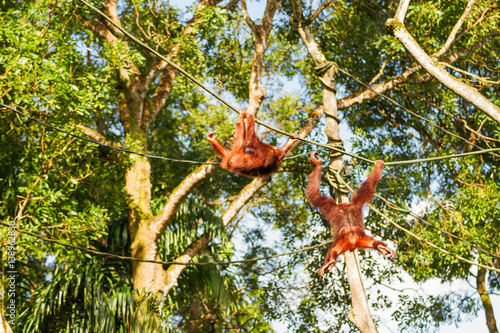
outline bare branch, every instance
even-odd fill
[[[479,294],[482,303],[486,318],[486,322],[489,332],[498,333],[498,330],[495,317],[494,316],[494,310],[492,306],[491,300],[486,287],[486,268],[478,268],[478,273],[476,278],[476,282],[477,290]]]
[[[318,17],[320,13],[330,5],[333,1],[334,0],[327,0],[319,6],[309,17],[305,22],[305,25],[309,25]]]
[[[272,28],[272,22],[275,14],[281,5],[281,4],[283,0],[268,0],[266,6],[262,21],[260,25],[264,30],[264,33],[269,34]]]
[[[271,176],[264,178],[259,178],[255,179],[250,183],[244,187],[235,200],[231,204],[227,210],[226,210],[221,218],[224,224],[227,225],[237,214],[240,210],[255,194],[258,191],[264,186],[269,183]],[[205,233],[192,243],[180,256],[175,259],[176,262],[187,263],[191,261],[195,256],[200,254],[207,246],[211,240],[208,234]],[[161,277],[164,278],[162,288],[165,294],[166,294],[175,286],[180,275],[186,267],[182,265],[171,265],[166,271],[161,273]]]
[[[246,2],[246,0],[241,0],[242,8],[242,14],[245,21],[250,28],[255,34],[257,31],[258,25],[256,25],[250,17],[248,13]]]
[[[188,175],[173,191],[169,197],[166,204],[160,213],[156,216],[151,224],[151,232],[155,234],[157,239],[159,238],[166,228],[171,222],[175,215],[178,211],[182,203],[191,192],[203,181],[211,176],[218,168],[218,166],[212,165],[202,165]]]
[[[233,7],[241,0],[232,0],[223,8],[227,10],[234,8]]]
[[[93,22],[89,20],[85,20],[82,18],[78,16],[79,19],[83,26],[92,31],[103,38],[110,44],[114,43],[116,40],[116,36],[115,36],[109,31],[105,25],[97,21]]]
[[[316,66],[322,65],[327,62],[326,58],[323,53],[322,53],[318,44],[314,39],[312,33],[309,28],[305,25],[305,21],[303,16],[302,7],[302,2],[299,0],[292,0],[292,4],[294,13],[293,18],[295,24],[301,38],[313,60]]]
[[[79,128],[85,134],[94,140],[103,144],[117,148],[121,148],[123,147],[119,144],[115,142],[108,140],[102,135],[85,126],[80,124],[76,124],[75,126]]]
[[[450,34],[445,44],[439,51],[434,54],[434,57],[438,58],[447,52],[452,45],[456,40],[456,36],[460,29],[463,24],[470,13],[474,4],[477,0],[469,0],[469,3],[468,3],[464,12],[455,25]]]
[[[459,58],[469,54],[482,47],[498,36],[500,36],[500,31],[496,30],[479,42],[478,42],[465,50],[457,52],[449,57],[448,62],[452,63],[459,59]]]
[[[479,81],[489,84],[499,84],[500,82],[500,81],[496,81],[488,80],[488,79],[469,72],[463,70],[453,66],[445,62],[440,62],[440,65],[450,68],[465,75],[466,75],[478,80]]]
[[[304,138],[308,136],[317,125],[319,122],[321,118],[324,113],[324,107],[323,105],[319,105],[309,116],[308,118],[302,127],[297,134],[299,138]],[[291,156],[293,152],[301,142],[300,140],[295,141],[292,146],[288,152],[287,151],[286,157],[287,157]]]
[[[379,71],[372,79],[368,84],[369,85],[371,85],[377,81],[383,73],[385,68],[388,63],[388,58],[386,58],[383,62],[379,70]]]
[[[111,18],[113,22],[114,22],[119,26],[121,27],[121,22],[117,13],[117,0],[108,0],[105,5],[104,8],[104,13]],[[125,39],[125,37],[122,33],[122,32],[117,29],[106,20],[104,19],[102,22],[106,27],[109,31],[111,33],[118,38],[123,39]]]
[[[246,111],[255,115],[256,115],[262,103],[266,96],[262,89],[262,76],[264,61],[264,57],[267,47],[267,42],[272,26],[272,22],[275,14],[281,4],[282,0],[269,0],[267,3],[263,18],[260,25],[256,25],[249,17],[246,8],[246,0],[241,0],[243,16],[247,16],[246,21],[254,33],[255,43],[255,50],[253,56],[252,66],[249,83],[249,103]]]
[[[372,99],[378,96],[378,93],[383,93],[396,87],[408,81],[409,78],[421,68],[420,66],[414,66],[403,73],[385,82],[376,85],[372,87],[374,91],[367,89],[354,93],[349,96],[342,99],[338,101],[338,109],[340,110],[345,109],[355,104],[362,103],[366,99]]]
[[[105,5],[105,11],[104,11],[112,20],[114,22],[121,27],[121,23],[119,17],[117,13],[117,0],[107,0],[106,4]]]
[[[468,28],[463,30],[456,38],[455,40],[457,40],[467,33],[475,27],[480,23],[486,18],[486,14],[495,7],[490,7],[486,9],[480,14],[480,17],[473,22]]]

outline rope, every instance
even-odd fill
[[[71,136],[81,140],[95,144],[114,150],[133,154],[146,157],[151,158],[159,159],[172,162],[176,162],[196,164],[216,165],[220,165],[220,163],[212,162],[204,162],[188,160],[177,159],[158,156],[141,153],[132,151],[127,149],[116,147],[109,145],[90,139],[77,135],[57,127],[48,124],[39,120],[1,103],[0,102],[0,106],[10,110],[37,123],[47,127]]]
[[[328,166],[327,179],[330,185],[337,191],[344,194],[349,194],[349,189],[344,185],[350,177],[349,172],[345,167],[344,162],[339,170],[335,169],[331,162]]]
[[[500,148],[493,148],[489,149],[485,149],[476,151],[457,154],[447,155],[427,158],[410,160],[406,160],[389,162],[385,162],[384,165],[387,166],[400,165],[418,163],[447,159],[466,156],[473,155],[482,154],[500,151]]]
[[[221,165],[217,162],[206,162],[178,159],[177,159],[141,153],[122,148],[112,146],[90,139],[77,135],[52,125],[46,123],[1,103],[0,102],[0,107],[3,107],[44,126],[48,127],[81,140],[114,150],[134,154],[141,156],[173,162],[212,165]],[[500,151],[500,148],[490,148],[492,149],[487,149],[464,153],[420,159],[385,162],[385,166],[420,163],[439,160],[486,153]],[[362,160],[369,163],[374,164],[372,160],[348,153],[343,150],[330,145],[325,145],[314,141],[302,139],[302,140],[320,147],[329,149],[330,154],[345,154],[354,158]],[[285,158],[285,160],[296,158],[310,154],[308,153],[304,153]]]
[[[402,105],[393,99],[384,94],[378,92],[373,89],[368,85],[346,71],[342,69],[337,67],[338,70],[343,73],[374,93],[385,98],[392,103],[397,106],[401,108],[410,114],[428,123],[446,133],[450,135],[466,142],[470,144],[479,149],[484,149],[484,148],[475,144],[467,139],[463,137],[453,133],[441,127],[437,124],[426,118],[421,116]]]
[[[294,159],[305,156],[311,156],[309,155],[313,152],[312,151],[308,151],[308,152],[303,153],[287,157],[286,157],[283,159],[284,161]]]
[[[333,242],[333,240],[328,241],[323,243],[293,251],[275,255],[250,259],[233,261],[209,262],[194,262],[184,263],[173,261],[162,261],[142,259],[132,257],[122,256],[105,252],[98,251],[83,247],[67,244],[54,239],[49,238],[27,231],[21,229],[2,222],[0,222],[0,225],[16,230],[18,232],[40,239],[44,241],[57,244],[66,247],[97,255],[118,259],[157,264],[166,265],[200,266],[215,265],[222,265],[241,264],[245,263],[271,259],[284,256],[295,254],[302,252],[311,250],[328,244]]]
[[[110,18],[91,4],[84,0],[78,0],[100,15],[116,28],[133,41],[153,54],[177,70],[193,82],[209,93],[221,102],[237,113],[241,112],[234,107],[191,75],[173,62],[153,49],[119,26]],[[299,140],[325,148],[332,149],[349,156],[369,163],[374,164],[372,160],[331,147],[314,141],[298,137]],[[256,118],[255,122],[278,133],[291,137],[292,134],[262,122]]]
[[[327,78],[331,81],[334,81],[334,77],[338,72],[338,67],[336,63],[331,61],[328,61],[323,64],[315,67],[315,72],[318,77],[318,78],[325,87],[335,93],[337,92],[337,89],[333,86],[332,86],[327,82],[325,78]],[[338,123],[340,123],[340,119],[333,115],[329,114],[331,117],[335,118]]]

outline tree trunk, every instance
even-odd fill
[[[312,33],[307,25],[302,12],[302,2],[299,0],[292,0],[294,22],[301,38],[317,68],[330,68],[318,74],[323,86],[322,92],[326,119],[326,127],[325,132],[328,138],[328,145],[335,147],[342,143],[339,132],[339,122],[337,112],[337,102],[334,85],[334,78],[336,67],[329,64],[320,47],[316,42]],[[362,279],[360,264],[354,252],[349,251],[344,254],[348,272],[351,294],[353,308],[349,311],[349,320],[356,325],[361,332],[367,332],[374,333],[378,332],[370,313]],[[330,151],[330,157],[331,157],[329,169],[340,171],[343,167],[342,155],[341,154]],[[335,194],[337,202],[342,203],[348,203],[349,199],[346,192],[336,189]]]
[[[488,292],[486,288],[486,268],[479,268],[477,276],[477,289],[479,293],[482,302],[486,317],[486,323],[490,333],[499,333],[494,316],[493,308],[491,302]]]
[[[156,240],[152,239],[149,225],[152,217],[150,205],[151,199],[151,186],[150,177],[151,167],[148,159],[144,157],[131,154],[128,159],[129,166],[126,171],[125,178],[126,186],[126,190],[129,197],[128,223],[131,241],[131,251],[133,257],[141,259],[154,259],[156,255]],[[155,264],[139,262],[134,261],[132,265],[133,269],[134,285],[134,289],[141,290],[145,289],[150,290],[152,286],[152,281],[154,276]],[[140,143],[137,139],[132,146],[137,148]]]
[[[188,333],[199,333],[200,331],[200,325],[201,309],[201,305],[199,300],[194,300],[191,305],[190,318],[188,322],[188,324],[189,328]]]

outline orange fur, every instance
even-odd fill
[[[236,125],[235,137],[232,150],[230,150],[224,147],[217,139],[216,135],[209,133],[207,139],[218,155],[222,156],[221,167],[240,175],[248,177],[264,177],[276,172],[280,166],[286,153],[297,139],[297,135],[294,133],[282,148],[273,146],[262,142],[255,134],[255,121],[253,115],[241,110],[238,122]]]
[[[352,196],[351,203],[336,204],[335,200],[327,196],[321,194],[319,190],[320,186],[322,166],[317,152],[313,152],[310,158],[310,162],[313,166],[313,169],[309,176],[309,183],[306,190],[307,197],[313,206],[319,209],[322,214],[326,217],[330,224],[333,234],[335,240],[328,250],[325,262],[317,273],[322,277],[326,270],[331,272],[336,262],[338,255],[356,248],[366,249],[371,248],[376,249],[384,255],[391,254],[392,259],[396,258],[396,253],[385,244],[370,237],[365,234],[362,212],[362,208],[364,204],[369,202],[373,199],[376,189],[377,183],[381,178],[384,161],[380,160],[376,161],[373,171],[368,178]]]

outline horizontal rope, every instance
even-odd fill
[[[0,225],[10,228],[14,228],[17,232],[37,238],[47,242],[54,243],[66,247],[97,255],[104,256],[116,259],[165,265],[201,266],[214,265],[224,265],[241,264],[245,263],[271,259],[294,254],[314,249],[328,244],[334,242],[332,240],[298,250],[270,256],[234,261],[210,262],[201,262],[197,263],[193,262],[186,263],[182,263],[174,261],[162,261],[142,259],[132,257],[122,256],[105,252],[98,251],[87,248],[64,243],[54,239],[49,238],[27,231],[21,229],[2,222],[0,222]]]
[[[449,155],[446,155],[434,157],[419,159],[408,160],[394,161],[385,162],[383,166],[391,166],[398,165],[411,164],[427,162],[441,160],[454,158],[467,156],[472,155],[482,154],[494,152],[499,152],[500,148],[490,148],[492,149],[487,149],[469,152]]]
[[[90,139],[77,135],[62,129],[51,125],[39,120],[24,113],[1,103],[0,102],[0,106],[8,109],[16,113],[33,121],[46,127],[51,128],[62,133],[66,134],[81,140],[114,150],[133,154],[150,158],[153,158],[172,162],[176,162],[196,164],[216,165],[220,165],[220,163],[214,162],[204,162],[188,160],[177,159],[159,156],[146,154],[137,152],[122,148],[116,147],[109,145]]]
[[[0,107],[3,107],[31,120],[37,123],[81,140],[114,150],[134,154],[141,156],[173,162],[196,164],[215,165],[221,165],[217,162],[205,162],[188,160],[178,159],[146,154],[132,151],[127,149],[112,146],[90,139],[86,138],[46,123],[1,103],[0,102]],[[433,157],[429,158],[397,161],[391,161],[385,162],[384,166],[389,166],[420,163],[438,160],[453,158],[486,153],[500,151],[500,148],[492,148],[488,149],[458,154]],[[307,152],[285,158],[284,160],[294,159],[303,156],[309,155],[311,153]],[[310,140],[310,143],[329,149],[334,149],[330,146],[326,146]],[[340,152],[351,156],[353,155],[337,148]],[[375,163],[368,159],[362,158],[362,160],[372,163]],[[355,158],[361,158],[355,155],[354,154]]]

